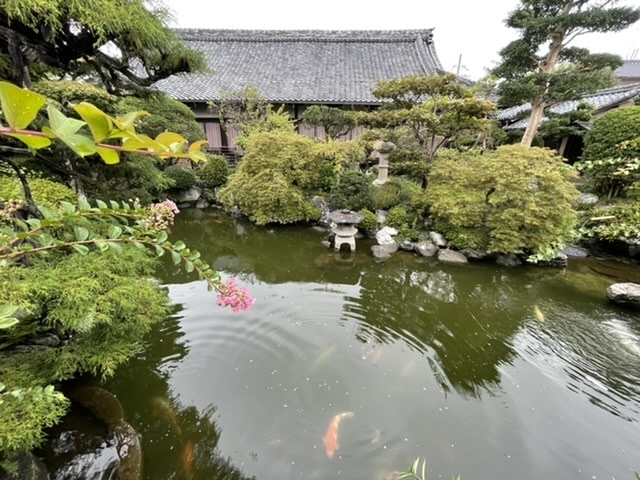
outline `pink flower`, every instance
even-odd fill
[[[218,290],[217,301],[218,305],[231,307],[234,312],[248,311],[255,302],[255,299],[251,298],[247,289],[243,287],[239,287],[236,283],[235,278],[222,283]]]
[[[149,215],[146,222],[149,229],[166,230],[169,226],[173,224],[175,215],[181,212],[180,211],[174,202],[170,200],[165,200],[165,201],[149,206]]]

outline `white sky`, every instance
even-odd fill
[[[175,14],[174,26],[186,28],[235,29],[409,29],[435,28],[434,41],[437,52],[445,69],[455,71],[459,56],[462,55],[461,74],[473,79],[479,79],[498,59],[498,51],[516,37],[516,31],[508,28],[504,24],[505,16],[518,5],[518,0],[395,0],[382,2],[378,0],[317,0],[313,1],[295,0],[163,0]],[[636,50],[635,57],[640,59],[640,21],[626,31],[618,33],[585,35],[576,39],[572,44],[589,48],[593,51],[614,53],[630,59]],[[638,5],[638,0],[623,0],[621,4]]]

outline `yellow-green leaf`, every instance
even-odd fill
[[[33,136],[26,134],[20,134],[8,133],[4,135],[6,135],[15,138],[25,144],[29,148],[34,150],[39,149],[45,148],[51,145],[51,140],[46,137],[37,136]]]
[[[103,147],[96,147],[97,152],[105,163],[105,164],[110,165],[119,163],[120,159],[118,154],[115,150]]]
[[[9,126],[14,129],[24,129],[33,121],[44,104],[46,100],[43,96],[7,82],[0,82],[0,104],[6,120]]]
[[[136,120],[140,117],[149,115],[149,113],[145,111],[136,111],[134,112],[130,112],[123,116],[115,117],[114,122],[115,126],[120,130],[131,131]]]
[[[109,135],[113,127],[113,122],[110,116],[95,106],[86,102],[83,102],[74,106],[74,109],[86,123],[91,131],[95,141],[100,142],[109,137]]]
[[[186,144],[187,140],[179,134],[172,132],[161,132],[155,139],[156,142],[167,147],[171,147],[175,144]]]
[[[146,135],[142,134],[138,135],[129,137],[124,140],[122,146],[124,149],[133,151],[134,150],[147,150],[158,153],[160,152],[163,153],[169,150],[163,145],[158,143]]]
[[[190,153],[194,152],[201,151],[201,149],[204,145],[208,145],[208,141],[204,140],[200,140],[202,141],[197,141],[192,143],[188,148],[188,152]]]

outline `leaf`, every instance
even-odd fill
[[[0,318],[0,329],[6,329],[11,327],[17,324],[18,320],[14,318]]]
[[[183,241],[179,240],[177,241],[176,241],[173,247],[175,250],[179,252],[185,249],[186,247],[186,246]]]
[[[100,241],[96,241],[95,244],[99,249],[102,252],[104,252],[109,249],[109,244],[106,242]]]
[[[13,129],[24,129],[30,125],[32,121],[36,118],[37,114],[46,101],[45,97],[36,93],[19,87],[8,82],[0,81],[0,105],[5,118],[9,126]]]
[[[96,202],[97,206],[101,209],[108,209],[108,208],[107,204],[103,201],[98,199]]]
[[[32,219],[27,219],[26,221],[32,229],[36,229],[41,228],[41,222],[39,219],[35,218],[30,218]]]
[[[195,152],[190,152],[188,156],[192,161],[198,162],[202,161],[203,162],[207,160],[207,157],[205,152],[199,151],[193,151]]]
[[[26,134],[5,133],[5,135],[15,138],[25,144],[29,148],[35,150],[45,148],[51,145],[52,142],[49,138],[40,136],[34,136]]]
[[[109,203],[112,209],[116,210],[120,209],[120,205],[116,201],[110,200]]]
[[[19,308],[19,307],[12,305],[5,304],[1,304],[0,307],[0,318],[9,317],[15,314],[15,313]]]
[[[162,243],[166,242],[168,238],[168,233],[167,235],[166,231],[161,231],[158,235],[156,239],[157,243]]]
[[[77,245],[72,245],[72,248],[77,252],[82,255],[85,255],[89,253],[89,248],[85,245],[81,245],[75,244]]]
[[[67,117],[57,109],[51,105],[47,107],[50,126],[42,128],[43,133],[53,138],[58,138],[62,141],[78,155],[82,157],[96,153],[96,146],[94,141],[90,138],[84,135],[75,133],[87,123],[73,118]]]
[[[109,229],[108,230],[108,235],[110,239],[119,239],[122,234],[122,230],[123,229],[118,226],[114,225],[110,225]]]
[[[208,145],[208,141],[204,140],[200,140],[200,141],[193,142],[193,143],[189,145],[188,150],[189,153],[200,151],[203,145]]]
[[[172,132],[162,132],[155,138],[155,142],[160,144],[169,148],[176,144],[183,145],[187,143],[187,140],[182,136],[176,133]]]
[[[106,165],[111,165],[119,163],[120,159],[118,152],[116,150],[104,147],[96,146],[96,151],[100,156]]]
[[[163,248],[158,245],[155,245],[155,248],[157,256],[160,257],[164,255],[165,251]]]
[[[193,272],[194,268],[194,264],[190,261],[185,261],[185,270],[189,273]]]
[[[87,228],[83,227],[75,227],[74,230],[75,237],[77,241],[83,241],[87,240],[89,236],[89,232]]]
[[[86,199],[81,197],[81,198],[78,199],[79,210],[84,211],[91,210],[91,208],[92,208],[90,204]]]
[[[172,250],[171,253],[172,260],[175,265],[176,265],[180,264],[181,260],[180,254],[175,251]]]
[[[111,250],[118,255],[122,255],[123,252],[122,247],[119,243],[115,242],[108,242],[108,245]]]
[[[45,246],[44,247],[52,245],[55,241],[55,239],[49,234],[48,233],[44,233],[44,234],[38,236],[38,240],[41,246]]]
[[[131,131],[136,120],[140,117],[149,115],[149,113],[145,111],[137,111],[133,112],[130,112],[123,116],[116,117],[113,121],[116,127],[121,130],[127,131]]]
[[[95,106],[86,102],[81,102],[81,103],[73,107],[74,109],[86,123],[91,131],[94,139],[97,143],[101,142],[108,137],[113,127],[113,122],[110,116]]]

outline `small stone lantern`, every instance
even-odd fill
[[[354,225],[365,219],[362,214],[349,210],[336,210],[329,213],[327,217],[330,221],[337,225],[331,229],[335,235],[334,244],[335,251],[340,251],[342,245],[345,244],[349,245],[351,252],[355,252],[356,249],[355,236],[358,230]]]

